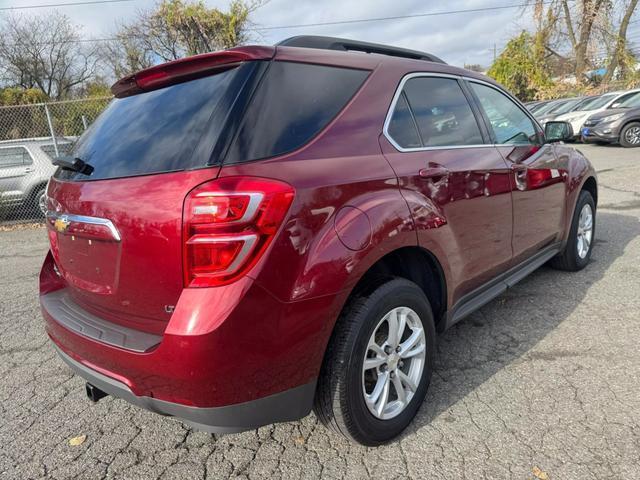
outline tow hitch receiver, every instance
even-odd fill
[[[104,397],[108,395],[107,393],[101,390],[95,386],[87,382],[85,387],[87,396],[93,403],[97,402]]]

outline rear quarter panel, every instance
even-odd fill
[[[579,193],[583,187],[588,178],[592,177],[597,180],[596,172],[591,163],[580,150],[567,145],[559,144],[554,146],[558,163],[558,168],[567,170],[565,208],[565,213],[563,222],[564,226],[562,241],[566,243],[570,230],[573,216]]]

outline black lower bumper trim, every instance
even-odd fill
[[[316,383],[315,381],[272,395],[247,402],[218,407],[204,408],[188,406],[144,396],[136,396],[126,385],[81,364],[56,347],[59,355],[80,377],[104,392],[127,401],[135,405],[159,414],[178,418],[194,428],[213,433],[234,433],[254,429],[267,424],[297,420],[309,414],[312,406]]]

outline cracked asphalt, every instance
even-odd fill
[[[600,193],[595,248],[591,264],[579,274],[563,273],[544,267],[440,337],[436,370],[427,398],[412,426],[400,439],[384,447],[369,448],[353,445],[324,429],[312,414],[303,420],[233,435],[215,436],[191,430],[178,421],[149,413],[109,397],[94,405],[85,398],[83,382],[59,360],[45,335],[37,301],[37,275],[48,244],[44,228],[0,232],[0,479],[54,478],[58,479],[145,478],[315,478],[546,479],[637,479],[640,469],[640,150],[580,145],[599,171]],[[86,439],[80,446],[70,446],[69,439],[86,434]]]

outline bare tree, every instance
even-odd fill
[[[39,88],[50,98],[59,98],[67,96],[76,88],[93,77],[98,59],[96,46],[81,42],[77,27],[73,25],[67,16],[56,12],[42,16],[7,16],[0,23],[0,79],[5,86],[18,86],[24,88]]]
[[[538,21],[538,30],[544,28],[545,43],[544,48],[560,58],[564,57],[557,52],[567,47],[572,52],[569,56],[573,58],[573,71],[577,82],[582,83],[585,73],[592,64],[591,52],[596,41],[596,32],[603,28],[609,20],[613,4],[611,0],[553,0],[549,2],[542,0],[533,0],[530,4]],[[546,15],[541,14],[546,4],[548,6]]]
[[[614,73],[618,66],[625,68],[624,61],[627,45],[627,32],[628,26],[638,4],[638,0],[629,0],[625,7],[624,14],[620,23],[617,35],[616,36],[614,49],[607,67],[607,71],[603,79],[603,83],[609,83],[613,78]]]

